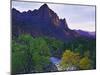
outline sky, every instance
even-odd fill
[[[69,28],[72,29],[74,29],[79,30],[79,29],[81,30],[88,31],[92,32],[95,31],[95,25],[96,27],[95,22],[95,6],[81,5],[64,4],[57,4],[47,3],[47,4],[51,10],[52,9],[55,13],[57,13],[58,16],[60,16],[58,17],[62,19],[65,18]],[[16,1],[12,1],[12,8],[15,8],[21,12],[25,11],[32,10],[40,8],[40,5],[41,7],[44,3],[29,2]]]

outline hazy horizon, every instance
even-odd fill
[[[67,5],[63,4],[54,4],[46,3],[49,7],[51,9],[60,17],[58,18],[63,18],[61,19],[65,18],[69,28],[71,29],[80,30],[92,32],[96,31],[95,28],[96,24],[95,26],[95,6],[91,6],[79,5],[71,5],[67,4],[69,5],[65,4]],[[29,2],[12,1],[12,8],[15,8],[21,12],[30,10],[39,9],[44,3]]]

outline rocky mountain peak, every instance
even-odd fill
[[[56,26],[58,26],[60,22],[59,23],[59,18],[57,14],[52,10],[51,10],[47,4],[43,4],[38,10],[38,13],[42,21],[43,20],[46,22],[50,22]]]
[[[49,6],[47,4],[43,4],[39,9],[39,11],[43,11],[41,12],[45,11],[43,12],[49,12],[50,10]]]
[[[43,4],[40,8],[40,9],[45,8],[49,8],[47,4]]]

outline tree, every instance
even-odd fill
[[[17,43],[13,40],[12,45],[12,74],[20,73],[24,72],[23,73],[25,72],[25,67],[27,66],[24,66],[28,63],[26,63],[27,61],[27,57],[24,55],[26,55],[25,50],[26,47]]]
[[[78,53],[74,53],[69,50],[66,50],[63,54],[61,62],[61,66],[64,68],[66,68],[70,66],[76,66],[77,67],[80,59],[80,55]]]
[[[35,51],[36,53],[41,55],[44,56],[50,56],[50,50],[47,44],[47,43],[44,38],[40,37],[36,37],[38,38],[34,38],[33,43],[32,42],[30,47],[32,48],[31,51],[34,55]]]
[[[39,37],[33,38],[31,35],[27,34],[23,34],[21,35],[17,38],[12,41],[12,72],[16,74],[17,73],[29,73],[34,70],[34,72],[42,72],[44,71],[44,67],[49,64],[50,51],[46,42],[44,39],[44,38]]]
[[[49,59],[50,57],[50,50],[45,40],[43,39],[45,38],[39,37],[35,38],[34,39],[34,40],[30,47],[33,48],[31,50],[33,63],[34,67],[34,72],[43,72],[44,71],[44,67],[50,63]]]
[[[89,69],[93,68],[92,67],[91,60],[86,56],[84,57],[80,60],[79,65],[80,69],[84,70]]]
[[[45,37],[45,39],[48,45],[52,47],[54,50],[58,50],[58,49],[63,47],[63,42],[59,40],[58,40],[55,38],[53,38]]]

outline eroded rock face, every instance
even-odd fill
[[[73,35],[72,37],[72,32],[73,32],[75,31],[71,31],[68,27],[67,23],[65,19],[59,19],[59,17],[54,11],[49,8],[47,4],[42,5],[39,9],[32,10],[34,11],[30,10],[26,12],[21,12],[17,10],[14,8],[12,10],[12,32],[13,36],[17,36],[23,33],[27,33],[32,35],[33,36],[42,36],[44,35],[50,37],[54,37],[56,38],[64,41],[75,37]]]

